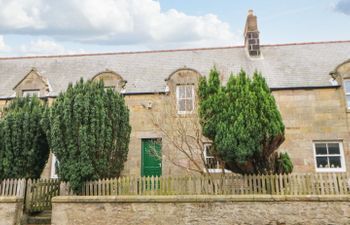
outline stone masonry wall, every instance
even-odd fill
[[[314,141],[342,141],[347,171],[349,171],[350,165],[350,133],[349,129],[350,125],[348,118],[350,114],[346,109],[343,90],[339,88],[325,88],[323,89],[279,90],[273,91],[278,107],[280,111],[286,128],[285,133],[286,141],[280,146],[279,151],[288,152],[294,164],[294,172],[302,173],[304,172],[311,173],[316,171],[315,166],[315,159],[313,145]],[[141,138],[162,137],[162,133],[153,126],[151,119],[151,114],[164,107],[168,103],[164,102],[168,98],[161,95],[138,95],[136,96],[127,96],[126,101],[130,110],[130,118],[132,129],[128,160],[124,172],[125,175],[139,176],[141,168]],[[163,175],[182,175],[189,172],[164,160],[165,156],[163,159]],[[180,153],[176,150],[164,145],[162,150],[165,155],[175,155]],[[147,109],[141,105],[150,101],[153,103],[152,109]],[[184,159],[184,165],[186,165],[186,160]]]
[[[20,224],[23,208],[23,198],[13,197],[0,197],[0,224],[3,225],[18,225]]]
[[[349,196],[298,197],[278,196],[182,196],[127,196],[83,197],[72,196],[70,197],[57,197],[53,199],[52,225],[93,225],[97,224],[102,225],[112,224],[135,225],[145,225],[149,224],[156,225],[170,224],[185,225],[246,225],[250,224],[259,225],[286,225],[299,224],[318,225],[335,224],[339,225],[344,224],[350,224],[350,200]]]
[[[317,89],[283,90],[277,90],[273,91],[286,128],[285,135],[286,139],[284,143],[280,146],[279,151],[288,152],[294,164],[294,172],[315,172],[315,159],[313,145],[313,141],[341,141],[343,145],[346,166],[348,172],[350,167],[350,111],[346,111],[346,104],[344,96],[344,90],[340,88],[321,88]],[[141,140],[144,138],[162,138],[162,133],[152,123],[152,113],[158,114],[166,104],[166,98],[172,95],[166,96],[160,94],[146,94],[142,95],[127,95],[125,99],[130,111],[130,121],[132,128],[128,158],[122,175],[135,176],[140,176],[141,172]],[[166,157],[163,157],[162,170],[162,174],[166,176],[183,175],[189,172],[166,161]],[[175,156],[179,154],[175,149],[172,149],[164,144],[162,151],[165,155]],[[46,178],[50,176],[51,164],[50,159],[41,177]],[[187,159],[183,159],[182,165],[188,165]],[[6,102],[0,101],[0,107]],[[146,108],[150,102],[152,107]],[[49,101],[50,103],[54,100],[50,97]]]
[[[286,90],[272,91],[280,111],[286,128],[285,133],[285,142],[279,147],[279,151],[288,152],[294,164],[294,172],[315,172],[315,159],[313,145],[313,141],[339,141],[343,143],[345,162],[348,172],[350,164],[350,125],[347,117],[350,113],[347,112],[345,103],[343,90],[339,88],[328,88],[324,89],[298,90]]]

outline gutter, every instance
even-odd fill
[[[329,85],[327,86],[311,86],[293,87],[274,87],[270,88],[271,91],[290,90],[305,90],[320,89],[324,89],[339,88],[342,86],[338,85]],[[157,92],[153,92],[149,91],[151,92],[131,92],[123,93],[121,94],[125,96],[138,95],[144,95],[163,94],[165,95],[169,92],[161,91]],[[51,98],[55,98],[59,95],[50,95],[41,97],[39,98],[45,100]],[[0,100],[10,100],[16,98],[12,96],[10,97],[0,97]]]
[[[340,85],[330,85],[326,86],[311,86],[295,87],[278,87],[270,88],[271,91],[286,90],[303,90],[320,89],[321,89],[338,88],[342,86]]]

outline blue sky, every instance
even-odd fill
[[[242,1],[234,0],[178,0],[174,1],[168,0],[160,0],[164,11],[173,7],[179,10],[188,13],[196,15],[202,15],[208,13],[216,14],[221,20],[229,23],[232,31],[239,32],[243,30],[246,16],[249,9],[253,9],[258,18],[259,27],[261,34],[262,43],[278,43],[301,42],[333,40],[350,40],[350,29],[344,29],[350,27],[350,0],[341,1],[333,0],[265,0],[246,0]]]
[[[242,34],[248,9],[253,9],[258,18],[259,29],[261,34],[261,44],[268,44],[341,40],[350,40],[350,0],[263,0],[164,0],[72,0],[0,0],[0,56],[44,55],[147,50],[181,48],[243,45]]]

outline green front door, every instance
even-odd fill
[[[141,176],[161,176],[162,174],[162,165],[161,144],[161,139],[142,139],[142,159],[141,172]]]

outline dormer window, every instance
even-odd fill
[[[30,70],[30,72],[26,75],[25,75],[23,79],[19,81],[13,89],[16,93],[16,96],[21,97],[33,96],[42,97],[46,96],[49,92],[50,90],[50,86],[47,79],[41,76],[38,71],[34,68]]]
[[[173,109],[175,114],[181,115],[190,114],[194,115],[196,113],[195,109],[196,105],[195,97],[196,99],[196,93],[195,91],[198,86],[198,82],[201,75],[195,70],[188,68],[182,68],[175,71],[166,78],[166,82],[165,92],[169,97],[173,103]]]
[[[104,86],[104,89],[107,90],[109,89],[116,90],[116,87],[114,86]]]
[[[22,90],[22,97],[29,97],[27,96],[31,97],[36,96],[36,97],[40,97],[40,90]]]
[[[177,108],[178,114],[189,114],[193,112],[194,110],[195,95],[194,90],[194,85],[192,84],[187,84],[183,85],[177,85],[176,88]]]
[[[345,96],[347,104],[347,108],[350,109],[350,78],[349,80],[345,80],[344,83]]]
[[[93,81],[98,81],[103,80],[104,84],[104,88],[105,90],[110,89],[115,90],[113,91],[121,92],[123,89],[126,83],[126,81],[118,74],[112,71],[108,70],[105,71],[100,73],[99,73],[92,78]]]

